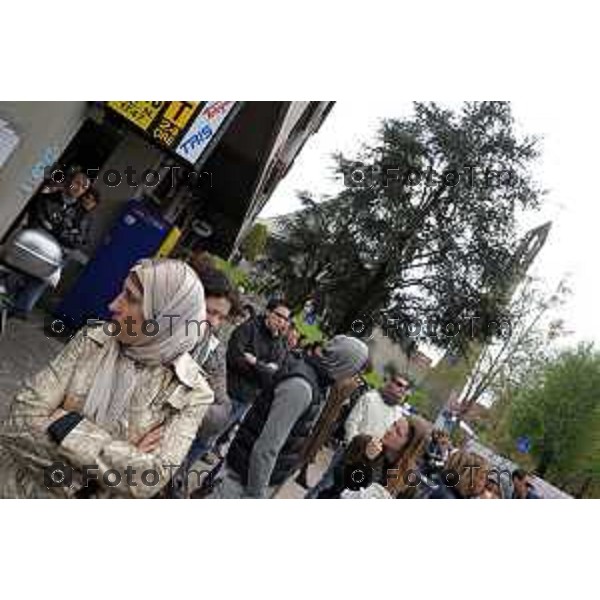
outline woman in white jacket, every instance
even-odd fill
[[[345,449],[356,436],[363,434],[377,438],[381,438],[393,423],[404,416],[402,403],[410,388],[410,383],[407,377],[396,375],[388,381],[381,391],[371,389],[361,396],[347,418],[345,428],[345,445],[338,449],[332,458],[331,463],[319,482],[306,494],[305,499],[316,499],[320,492],[333,484],[335,470],[339,465],[343,457]]]

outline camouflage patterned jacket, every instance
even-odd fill
[[[206,379],[214,393],[214,403],[209,407],[198,433],[199,437],[206,440],[222,432],[228,422],[229,417],[231,413],[231,401],[227,393],[226,366],[226,345],[215,338],[216,343],[211,350],[207,358],[203,358],[199,356],[193,356],[201,366],[206,375]]]
[[[140,382],[133,393],[127,414],[122,421],[108,427],[101,427],[88,418],[81,420],[58,444],[50,439],[46,429],[49,416],[60,407],[67,396],[84,399],[90,389],[99,364],[102,344],[118,343],[97,328],[80,331],[45,369],[27,380],[24,387],[15,397],[8,417],[0,430],[0,498],[21,498],[75,497],[92,489],[95,497],[147,498],[155,495],[168,481],[185,456],[208,408],[213,401],[213,394],[201,369],[188,353],[179,357],[172,368],[162,366],[146,367]],[[158,448],[150,452],[141,452],[135,443],[159,424],[163,426]],[[55,481],[61,476],[50,479],[50,465],[64,463],[67,486],[54,486]],[[91,486],[82,487],[87,465],[88,481],[95,479]]]

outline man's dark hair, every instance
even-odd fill
[[[317,351],[318,350],[322,350],[323,348],[323,343],[318,341],[314,341],[314,342],[306,344],[304,347],[304,350],[306,354],[311,354],[315,355]]]
[[[80,166],[75,166],[70,169],[66,175],[66,179],[65,183],[70,186],[75,178],[75,177],[80,176],[84,177],[91,185],[92,181],[90,177]]]
[[[247,312],[250,318],[254,318],[256,315],[256,311],[253,305],[248,303],[247,303],[243,305],[242,310]]]
[[[225,298],[230,302],[232,307],[231,312],[237,315],[240,311],[240,306],[239,297],[237,292],[230,280],[224,272],[213,266],[208,263],[195,263],[191,265],[198,276],[203,286],[205,297]]]
[[[387,380],[401,379],[405,381],[408,385],[409,388],[412,389],[415,387],[413,378],[407,374],[401,371],[397,371],[389,376]]]
[[[272,311],[279,307],[283,307],[289,309],[289,307],[284,299],[279,297],[277,297],[269,300],[266,307],[266,310]]]
[[[528,478],[528,472],[521,468],[518,468],[513,471],[512,476],[512,480],[518,479],[522,482],[527,476]]]

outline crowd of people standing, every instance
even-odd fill
[[[306,499],[397,498],[500,498],[503,489],[489,464],[482,457],[452,447],[447,433],[433,430],[428,420],[407,412],[403,405],[413,386],[410,377],[394,373],[379,391],[370,387],[362,376],[369,362],[369,347],[357,337],[337,335],[326,341],[306,343],[292,317],[292,311],[283,298],[272,298],[261,313],[241,306],[240,296],[228,277],[209,260],[144,259],[132,268],[119,295],[110,305],[113,320],[123,324],[133,318],[133,331],[125,327],[112,336],[102,328],[83,328],[45,369],[28,379],[12,403],[10,414],[0,433],[0,497],[49,497],[274,498],[285,484],[294,480],[305,488]],[[536,498],[525,472],[513,473],[513,498]],[[330,455],[329,465],[316,481],[310,481],[311,466],[323,450]],[[159,323],[158,333],[149,337],[141,327],[148,318]],[[69,485],[60,485],[52,477],[61,467]],[[225,325],[239,320],[227,340],[221,334]],[[194,481],[198,462],[211,468]],[[148,472],[158,481],[150,485]]]

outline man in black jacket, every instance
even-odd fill
[[[27,227],[42,229],[53,236],[63,249],[82,248],[88,244],[90,235],[91,214],[98,204],[99,198],[98,192],[90,188],[90,180],[83,172],[76,172],[65,186],[45,186],[34,198],[29,209]],[[23,273],[21,284],[15,296],[13,314],[25,319],[50,284],[48,282]]]
[[[88,211],[81,199],[89,191],[91,181],[83,172],[76,172],[64,186],[46,186],[32,199],[28,213],[28,226],[34,228],[41,228],[51,234],[62,246],[71,248],[77,245],[73,237],[73,230],[79,229],[79,224]],[[92,210],[97,202],[97,196],[93,196],[95,201]]]
[[[228,441],[234,428],[262,390],[270,385],[274,375],[282,365],[287,355],[286,335],[290,320],[290,310],[282,300],[274,299],[268,302],[265,315],[258,315],[247,320],[234,330],[228,341],[226,361],[227,379],[227,392],[231,401],[231,413],[227,424],[215,443],[216,453],[221,456],[221,449]]]
[[[251,405],[262,389],[269,385],[275,372],[282,366],[286,353],[286,340],[285,335],[289,326],[290,310],[282,300],[271,300],[267,306],[265,314],[248,320],[235,329],[228,342],[227,357],[227,384],[228,392],[233,401],[245,407]]]

